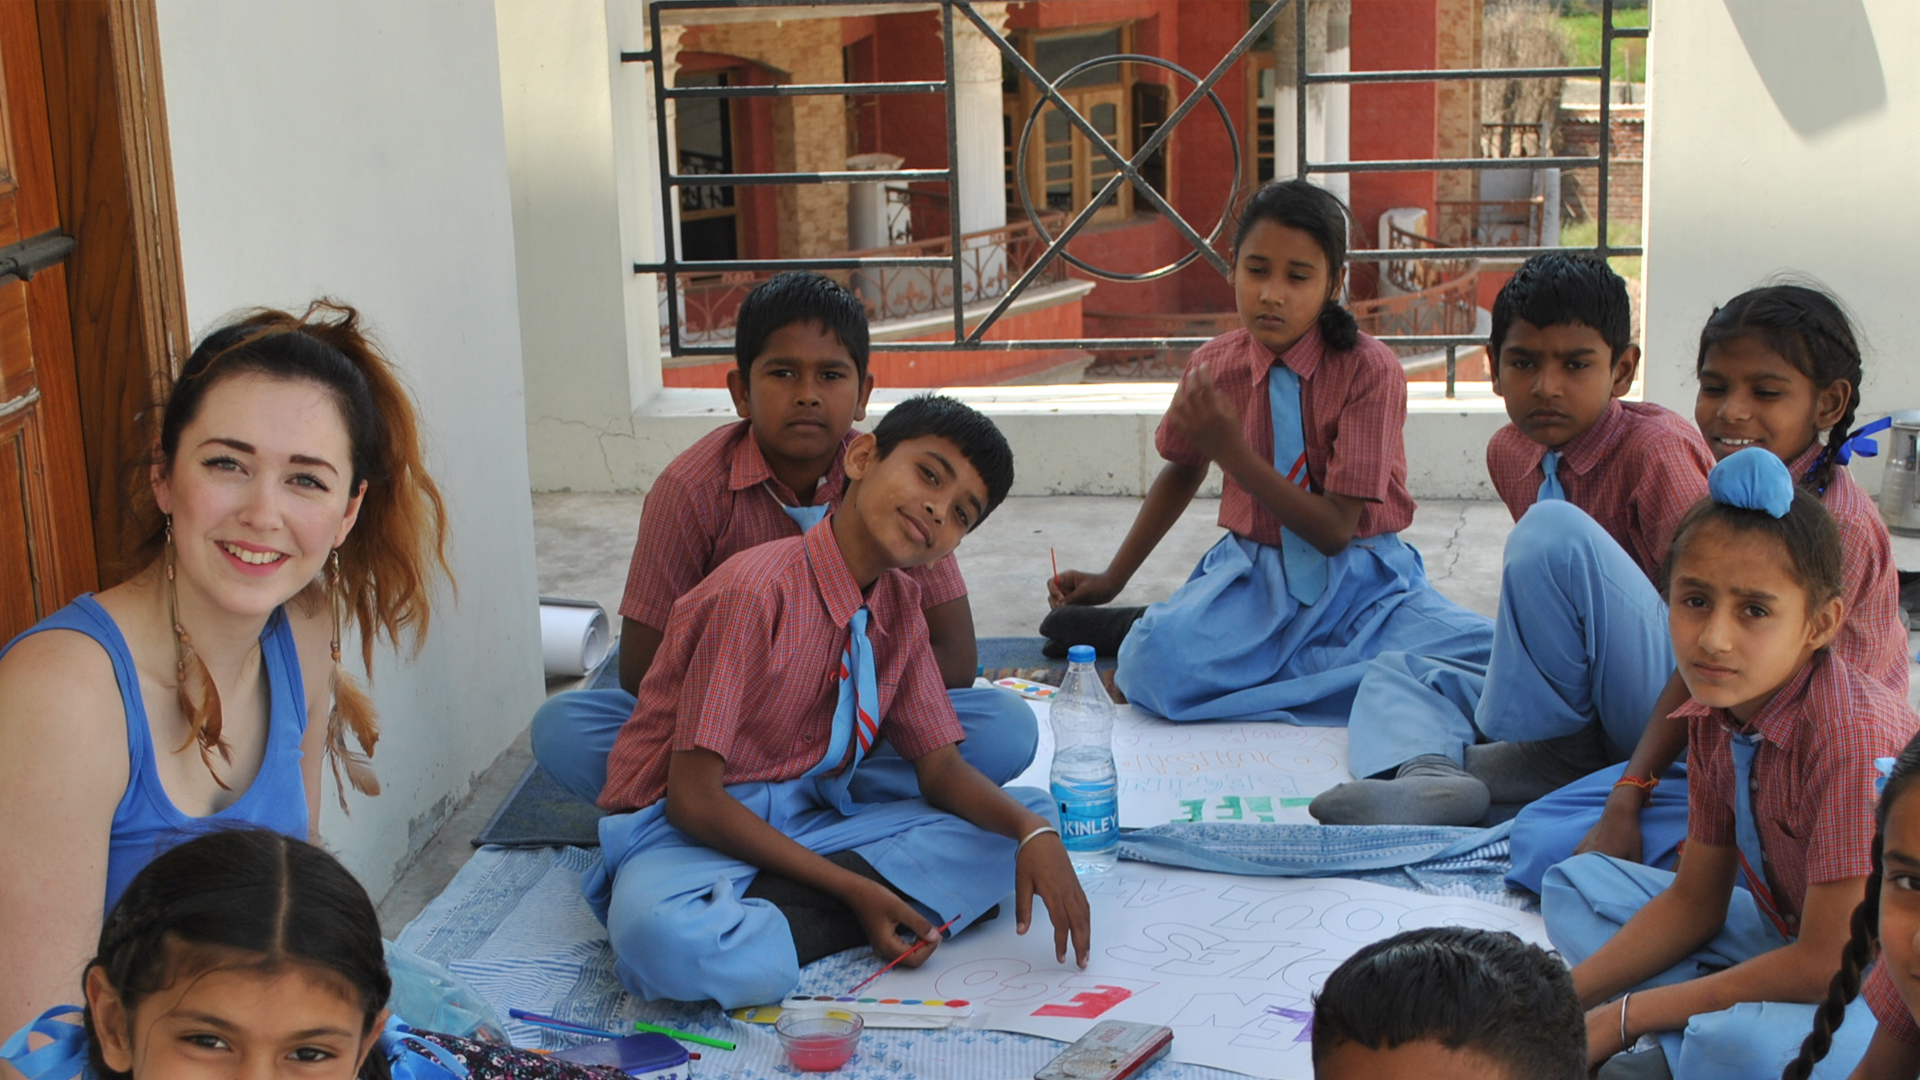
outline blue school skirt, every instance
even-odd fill
[[[1361,677],[1376,654],[1394,649],[1484,666],[1490,654],[1493,622],[1442,597],[1429,585],[1419,553],[1392,533],[1357,540],[1328,560],[1326,590],[1314,604],[1302,605],[1289,593],[1280,549],[1229,532],[1205,555],[1187,582],[1166,601],[1151,606],[1123,640],[1115,680],[1131,703],[1172,720],[1255,719],[1322,725],[1346,724]]]

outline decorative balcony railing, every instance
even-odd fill
[[[881,267],[822,271],[857,294],[866,306],[870,321],[877,324],[951,312],[954,304],[953,275],[948,265],[937,266]],[[959,238],[961,263],[961,302],[968,305],[998,299],[1037,261],[1048,245],[1032,222],[1024,221],[993,229],[964,234]],[[725,345],[732,341],[738,307],[755,285],[771,276],[771,271],[748,271],[706,275],[679,275],[681,341],[690,345]],[[952,257],[952,236],[939,237],[883,248],[844,253],[854,257]],[[1027,288],[1055,284],[1067,280],[1066,263],[1056,260],[1048,265]],[[666,343],[668,330],[667,291],[659,289],[662,342]],[[1041,214],[1042,225],[1053,233],[1063,227],[1066,214]]]
[[[1474,258],[1425,256],[1420,258],[1388,260],[1382,264],[1382,276],[1397,289],[1407,293],[1419,293],[1441,284],[1474,275],[1478,269],[1478,261]],[[1390,225],[1387,247],[1395,251],[1439,251],[1458,246]]]
[[[1441,226],[1441,237],[1449,247],[1534,247],[1542,245],[1546,205],[1545,195],[1527,199],[1511,200],[1441,200],[1435,206]]]
[[[1149,338],[1186,339],[1215,337],[1242,325],[1236,312],[1192,314],[1108,313],[1083,312],[1083,328],[1088,338],[1141,339]],[[1104,349],[1093,347],[1094,359],[1082,375],[1085,382],[1134,381],[1178,381],[1194,349],[1178,347]]]
[[[1475,332],[1477,310],[1478,276],[1474,266],[1455,278],[1439,282],[1421,290],[1383,298],[1352,302],[1350,308],[1362,331],[1376,337],[1422,335],[1466,335]],[[1398,346],[1395,351],[1404,356],[1422,351],[1416,347]],[[1470,264],[1474,260],[1458,260]]]

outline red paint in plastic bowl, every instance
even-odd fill
[[[864,1025],[860,1014],[844,1009],[787,1011],[781,1014],[776,1024],[776,1031],[792,1064],[801,1071],[830,1072],[842,1068],[852,1056],[857,1046]]]

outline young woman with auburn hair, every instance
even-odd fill
[[[343,625],[356,623],[369,672],[375,637],[419,647],[429,626],[433,576],[447,572],[443,499],[424,468],[415,406],[351,307],[321,299],[300,316],[273,310],[249,311],[209,334],[188,358],[166,397],[142,495],[152,523],[132,577],[96,595],[84,595],[0,649],[0,917],[0,1030],[12,1030],[52,1004],[71,999],[102,918],[139,869],[165,850],[202,831],[251,824],[304,840],[317,829],[323,758],[331,763],[338,786],[378,793],[369,759],[378,735],[371,703],[339,662]]]

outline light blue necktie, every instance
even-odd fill
[[[1761,911],[1784,937],[1791,939],[1794,935],[1780,914],[1764,870],[1764,854],[1754,807],[1754,761],[1761,739],[1753,733],[1732,733],[1730,747],[1735,768],[1734,784],[1736,841],[1748,887]]]
[[[770,483],[765,485],[768,494],[779,508],[797,524],[803,534],[819,523],[832,507],[827,504],[799,507],[787,505],[775,496]]]
[[[854,771],[877,737],[879,724],[875,661],[871,642],[867,634],[869,610],[863,606],[851,618],[849,643],[841,658],[839,687],[829,747],[819,763],[806,776],[819,775],[818,789],[826,800],[846,814],[853,811],[848,786]],[[849,744],[854,746],[853,756],[839,772],[831,772],[846,758]]]
[[[1306,456],[1300,378],[1282,363],[1274,363],[1269,372],[1269,393],[1272,418],[1275,469],[1290,482],[1310,491],[1310,478]],[[1302,605],[1312,605],[1324,592],[1327,580],[1327,557],[1291,530],[1282,526],[1280,549],[1289,593]]]
[[[1566,501],[1566,496],[1558,474],[1558,468],[1563,457],[1558,451],[1548,450],[1544,455],[1541,462],[1544,477],[1537,494],[1537,501],[1542,502],[1552,500]]]

